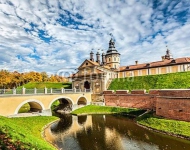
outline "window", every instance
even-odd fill
[[[88,65],[88,62],[86,62],[86,65]]]
[[[114,61],[116,61],[116,57],[114,57]]]
[[[109,61],[111,61],[111,58],[109,56]]]

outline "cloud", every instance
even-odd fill
[[[108,43],[110,38],[109,33],[113,34],[116,41],[116,48],[121,54],[121,65],[132,65],[136,59],[141,63],[161,60],[161,56],[165,54],[167,44],[175,58],[188,56],[190,48],[189,38],[190,18],[189,8],[190,4],[189,0],[163,1],[159,1],[117,0],[104,1],[98,0],[94,1],[82,0],[69,0],[65,1],[59,0],[50,1],[32,0],[0,0],[0,7],[0,69],[7,69],[11,71],[15,70],[23,72],[26,71],[45,71],[54,74],[62,68],[71,66],[76,69],[84,60],[89,58],[89,54],[92,48],[96,50],[102,48],[105,52],[108,48]]]

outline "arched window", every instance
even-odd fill
[[[90,83],[87,81],[85,81],[84,84],[84,88],[86,89],[90,89]]]
[[[109,56],[109,61],[111,61],[111,58]]]

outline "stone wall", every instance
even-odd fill
[[[104,101],[103,96],[103,94],[92,94],[91,97],[92,103],[95,102],[103,102]]]
[[[156,108],[156,101],[157,97],[156,94],[149,94],[145,93],[145,90],[135,90],[130,93],[128,91],[122,90],[123,91],[119,90],[114,93],[113,91],[105,91],[104,94],[105,105],[110,106],[117,106],[121,107],[136,108],[147,109],[151,109],[155,110]]]
[[[115,106],[131,108],[150,109],[154,110],[156,111],[156,115],[165,117],[166,118],[174,119],[179,120],[190,121],[190,89],[182,89],[184,90],[178,89],[175,89],[171,90],[150,90],[147,94],[145,90],[134,90],[129,93],[128,91],[120,90],[115,92],[111,91],[104,91],[104,95],[105,105],[110,106]]]
[[[156,104],[156,115],[161,116],[172,119],[179,120],[190,121],[190,96],[189,98],[185,98],[181,97],[182,98],[169,97],[171,98],[165,97],[159,97]]]

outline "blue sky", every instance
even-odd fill
[[[0,0],[0,69],[6,69],[10,71],[16,70],[21,72],[34,71],[45,71],[49,74],[54,74],[68,67],[73,68],[77,68],[84,60],[89,58],[89,54],[92,48],[95,52],[99,49],[107,50],[111,32],[114,36],[116,49],[121,53],[121,66],[134,65],[136,60],[143,63],[161,60],[161,56],[165,54],[167,44],[174,57],[190,57],[190,0],[184,0],[103,0],[28,0]]]

